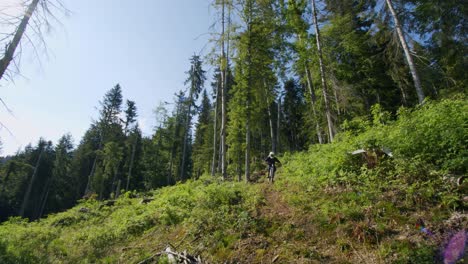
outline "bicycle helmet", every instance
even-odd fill
[[[273,157],[275,155],[274,152],[270,152],[269,155],[271,157]]]

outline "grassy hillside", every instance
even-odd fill
[[[281,157],[283,163],[274,186],[266,183],[261,175],[252,183],[223,182],[210,176],[143,194],[127,193],[114,202],[84,201],[71,210],[31,223],[18,218],[12,218],[0,226],[0,263],[141,263],[166,263],[166,257],[149,258],[169,246],[180,252],[185,250],[193,255],[200,255],[204,261],[212,263],[355,263],[432,263],[442,261],[444,248],[450,236],[468,227],[467,180],[459,185],[455,182],[466,174],[468,151],[468,105],[466,100],[453,100],[427,104],[417,110],[401,110],[396,121],[390,121],[390,115],[375,107],[372,121],[357,119],[346,123],[335,143],[311,147],[308,151]],[[351,151],[362,149],[363,153],[352,155]]]

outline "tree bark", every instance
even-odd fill
[[[214,123],[213,128],[214,132],[213,137],[213,152],[211,168],[211,176],[215,176],[216,170],[216,164],[217,144],[217,119],[218,113],[217,113],[219,98],[219,84],[216,88],[216,92],[215,94],[216,98],[214,104]]]
[[[315,2],[315,0],[311,0],[312,7],[313,13],[313,22],[315,27],[316,35],[317,49],[319,57],[319,62],[321,78],[322,87],[322,91],[324,99],[325,112],[327,120],[329,133],[330,142],[332,142],[334,137],[334,127],[330,109],[328,98],[325,67],[324,65],[322,51],[321,46],[320,33],[317,20],[317,12]]]
[[[247,109],[246,128],[246,143],[245,162],[245,180],[246,182],[250,182],[250,136],[250,108],[249,110],[250,104],[250,98],[247,98]]]
[[[222,149],[221,158],[221,167],[222,177],[225,181],[227,177],[227,164],[226,151],[227,153],[226,144],[226,136],[227,114],[227,87],[226,77],[227,61],[225,51],[225,8],[225,1],[223,0],[222,11],[222,18],[221,51],[222,55],[221,64],[221,79],[222,107],[221,111],[222,116],[221,121],[221,151]]]
[[[391,0],[386,0],[387,5],[394,20],[395,26],[396,31],[403,49],[413,80],[417,94],[420,105],[423,103],[425,96],[423,91],[418,73],[409,49],[408,45],[404,36],[402,28],[396,13],[393,7]]]
[[[180,174],[180,179],[183,180],[185,179],[185,167],[188,138],[191,120],[191,108],[193,101],[193,93],[194,87],[191,87],[189,98],[189,102],[187,115],[186,120],[186,125],[185,129],[183,146],[182,159]],[[192,67],[192,71],[194,71],[195,70],[193,66]]]
[[[39,2],[39,0],[33,0],[29,6],[16,31],[12,41],[8,45],[6,49],[5,53],[2,59],[0,59],[0,80],[1,80],[14,56],[15,51],[18,46],[23,35],[25,31],[29,21],[36,9]]]
[[[307,81],[307,85],[311,99],[311,105],[313,117],[314,120],[316,125],[316,131],[318,139],[319,144],[323,144],[322,134],[320,128],[320,126],[318,120],[318,116],[316,110],[316,101],[315,92],[314,92],[312,79],[309,68],[308,69],[308,65],[306,62],[305,69],[306,77]]]
[[[274,129],[272,113],[268,96],[268,91],[266,81],[264,80],[265,95],[267,103],[267,109],[269,120],[270,131],[271,143],[271,151],[276,152],[276,145],[274,133]]]
[[[280,150],[280,127],[281,109],[281,99],[282,95],[280,95],[278,99],[277,112],[277,119],[276,136],[276,151],[279,152]]]
[[[30,19],[32,15],[36,10],[39,0],[33,0],[29,5],[27,10],[16,31],[12,41],[8,45],[4,55],[2,59],[0,59],[0,80],[1,80],[12,60],[16,50],[23,36]]]

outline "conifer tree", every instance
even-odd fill
[[[187,72],[189,76],[185,83],[185,84],[189,84],[189,96],[186,102],[187,106],[187,110],[185,120],[185,126],[183,143],[182,160],[180,168],[180,179],[184,181],[187,177],[186,173],[187,171],[186,169],[188,165],[187,160],[189,159],[188,154],[188,142],[190,131],[192,115],[192,106],[195,106],[195,102],[198,98],[199,94],[203,88],[205,79],[205,72],[202,68],[202,62],[199,56],[193,55],[191,59],[191,68],[189,72]]]
[[[309,94],[310,107],[312,116],[312,121],[314,123],[318,143],[323,144],[322,131],[319,116],[317,112],[317,103],[316,92],[314,87],[314,83],[312,78],[310,56],[309,41],[308,31],[309,27],[304,18],[305,10],[307,6],[307,2],[304,0],[303,1],[289,0],[287,12],[288,23],[292,31],[296,36],[296,40],[294,44],[295,51],[297,58],[295,65],[295,68],[298,75],[303,76],[301,79],[305,79],[305,83]]]
[[[213,151],[211,137],[212,139],[212,131],[210,128],[213,122],[212,120],[211,109],[212,107],[205,89],[202,94],[202,99],[198,116],[198,120],[195,131],[195,138],[193,146],[193,152],[194,172],[197,177],[204,173],[208,173],[210,168],[210,163]]]
[[[71,176],[71,167],[73,147],[72,137],[69,133],[60,138],[55,148],[55,159],[53,163],[52,176],[46,181],[45,194],[41,202],[41,206],[39,216],[40,217],[45,213],[52,212],[71,207],[74,203],[75,196],[74,187],[76,183]]]

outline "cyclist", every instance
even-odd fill
[[[276,169],[276,162],[281,164],[281,163],[275,156],[274,152],[270,152],[267,158],[265,158],[265,161],[268,165],[268,178],[270,178],[270,181],[273,182],[274,176]]]

